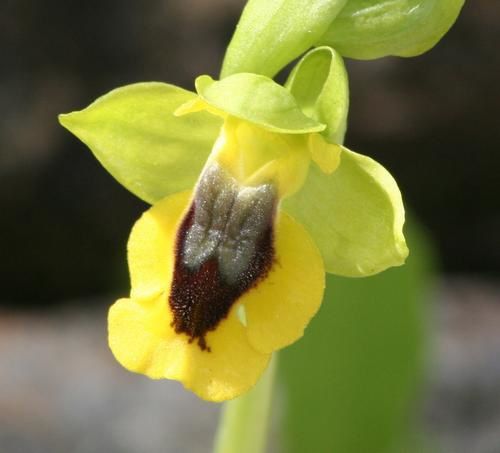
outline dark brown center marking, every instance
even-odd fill
[[[205,340],[206,333],[215,329],[222,319],[226,318],[232,306],[239,297],[254,286],[268,274],[274,259],[273,226],[276,205],[274,188],[269,184],[254,188],[241,188],[235,184],[234,180],[215,164],[207,170],[200,180],[191,206],[181,223],[177,234],[173,280],[169,298],[170,307],[174,315],[172,325],[177,333],[187,333],[190,343],[196,339],[201,350],[211,351]]]

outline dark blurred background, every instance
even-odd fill
[[[126,293],[128,284],[125,262],[125,246],[130,227],[146,206],[117,184],[100,166],[86,147],[57,124],[56,114],[83,108],[97,97],[118,86],[140,81],[165,81],[192,89],[194,76],[205,73],[217,76],[224,51],[243,4],[243,0],[125,1],[56,1],[2,0],[0,7],[0,46],[2,58],[0,73],[0,233],[2,302],[17,306],[56,303],[69,299],[105,293]],[[387,58],[370,62],[348,61],[351,84],[350,122],[346,143],[350,148],[378,159],[394,174],[402,189],[408,207],[415,212],[435,239],[444,272],[489,275],[496,278],[500,263],[500,167],[498,109],[500,94],[499,75],[500,7],[497,1],[475,0],[466,5],[456,25],[431,52],[414,59]]]
[[[167,435],[169,452],[186,451],[183,442],[191,440],[190,452],[207,452],[218,412],[170,382],[160,387],[123,372],[114,362],[106,346],[105,311],[115,295],[127,295],[129,287],[125,245],[132,225],[147,206],[113,180],[82,143],[57,124],[56,114],[84,108],[97,97],[118,86],[141,81],[166,81],[192,90],[194,77],[206,73],[217,77],[224,50],[243,6],[244,0],[149,0],[141,2],[110,0],[65,1],[0,0],[0,285],[0,450],[12,453],[90,451],[156,453]],[[351,87],[351,111],[346,146],[383,162],[399,182],[407,206],[425,227],[436,248],[442,274],[433,297],[436,307],[430,323],[435,339],[430,406],[427,423],[450,448],[445,453],[499,453],[500,438],[500,233],[500,133],[498,108],[500,101],[500,3],[495,0],[468,0],[455,26],[432,51],[413,59],[387,58],[375,61],[347,61]],[[195,413],[197,436],[189,429]]]

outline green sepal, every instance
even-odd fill
[[[346,2],[346,0],[249,0],[246,5],[231,41],[226,52],[221,73],[221,78],[237,73],[245,72],[258,73],[272,77],[281,69],[308,49],[325,33],[329,26]]]
[[[325,129],[325,125],[305,115],[301,110],[295,99],[289,91],[269,78],[261,75],[246,73],[240,73],[228,77],[219,81],[215,81],[210,77],[206,75],[198,77],[195,82],[197,91],[201,99],[222,116],[229,115],[248,121],[272,132],[292,134],[301,134],[319,132]]]
[[[311,166],[305,184],[298,193],[284,201],[283,208],[306,227],[322,254],[327,272],[343,276],[358,277],[375,274],[393,266],[402,265],[409,254],[402,231],[404,220],[404,209],[399,188],[389,172],[371,158],[355,153],[343,147],[340,166],[330,175],[325,174],[316,166]]]
[[[348,57],[360,59],[373,59],[390,55],[408,57],[419,55],[431,49],[444,35],[450,28],[455,21],[464,3],[464,0],[349,0],[346,5],[331,24],[326,33],[317,41],[315,45],[328,45],[333,47],[343,55]]]
[[[135,84],[118,88],[99,98],[84,110],[58,116],[60,123],[89,147],[99,161],[123,186],[148,203],[153,203],[169,194],[192,188],[195,183],[216,139],[223,121],[217,117],[204,112],[178,118],[172,114],[179,105],[197,98],[196,94],[169,84],[152,82]]]
[[[348,76],[342,58],[336,51],[329,47],[319,47],[308,52],[297,64],[292,71],[285,85],[290,91],[306,115],[326,125],[326,129],[321,134],[331,143],[342,143],[344,138],[349,105],[349,99]]]

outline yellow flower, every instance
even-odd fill
[[[128,189],[153,205],[135,224],[128,243],[128,257],[131,280],[130,297],[116,301],[109,313],[109,344],[118,361],[131,370],[155,378],[177,379],[205,400],[220,401],[235,397],[249,389],[263,372],[273,352],[297,340],[319,307],[323,296],[325,271],[346,276],[366,276],[403,263],[408,251],[402,233],[404,211],[398,187],[388,172],[373,160],[333,143],[342,140],[347,112],[347,84],[341,60],[329,49],[316,49],[306,56],[293,72],[285,89],[266,77],[253,74],[235,74],[217,82],[204,75],[196,80],[198,95],[167,84],[143,83],[114,90],[82,111],[60,116],[61,123],[87,144],[106,168]],[[317,71],[317,57],[324,62]]]
[[[248,390],[256,381],[267,365],[272,352],[297,340],[321,303],[324,286],[324,270],[321,254],[304,228],[280,209],[280,200],[298,190],[305,179],[311,157],[332,172],[339,163],[340,146],[326,144],[318,134],[300,135],[274,133],[235,117],[227,116],[218,139],[193,192],[183,192],[167,197],[156,204],[143,215],[133,228],[128,245],[128,251],[132,288],[130,298],[118,300],[109,312],[109,342],[114,355],[126,368],[156,378],[176,379],[204,399],[215,401],[230,399]]]

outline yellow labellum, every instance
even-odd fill
[[[324,270],[319,252],[303,228],[287,215],[278,211],[275,221],[274,239],[275,257],[267,275],[234,302],[228,314],[205,338],[211,350],[203,350],[185,334],[176,332],[172,324],[174,315],[169,300],[175,263],[174,249],[180,223],[191,202],[190,193],[180,193],[166,198],[144,213],[132,230],[128,248],[132,289],[130,298],[118,300],[109,311],[109,344],[118,361],[129,370],[145,374],[152,378],[165,378],[178,380],[201,397],[213,401],[220,401],[236,397],[253,386],[267,365],[271,352],[288,344],[299,338],[308,322],[317,310],[321,301],[324,285]],[[240,321],[237,312],[239,306],[246,308],[247,326]]]
[[[209,158],[193,192],[185,192],[166,197],[145,212],[133,228],[128,245],[128,256],[131,280],[131,293],[129,298],[119,300],[111,307],[109,315],[109,344],[118,361],[128,369],[155,378],[177,379],[203,399],[221,401],[236,397],[253,386],[266,367],[273,352],[296,341],[319,308],[323,296],[325,271],[320,253],[305,229],[279,208],[281,200],[298,191],[305,180],[311,159],[329,174],[338,166],[340,151],[315,134],[301,135],[274,133],[237,118],[227,117]],[[192,104],[184,108],[195,110],[203,106]]]

